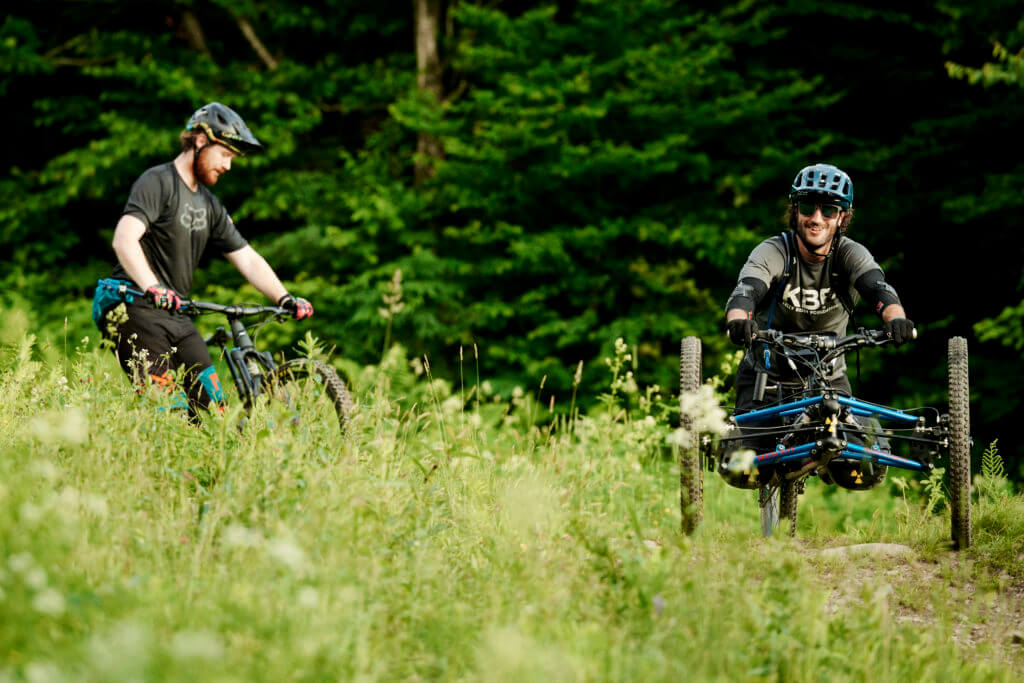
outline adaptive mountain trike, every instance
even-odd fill
[[[817,475],[826,483],[853,489],[873,488],[884,479],[887,467],[930,473],[939,457],[947,460],[953,545],[962,550],[971,544],[970,488],[971,484],[967,342],[960,336],[948,340],[949,408],[945,414],[933,408],[903,410],[872,403],[845,394],[828,379],[836,361],[848,351],[861,347],[880,346],[891,342],[884,331],[860,329],[855,334],[839,337],[830,334],[784,333],[770,329],[755,333],[752,350],[764,356],[766,364],[786,365],[789,377],[788,381],[770,381],[766,372],[759,372],[754,386],[755,409],[731,415],[725,435],[695,435],[688,415],[680,416],[688,441],[680,447],[682,529],[691,534],[703,518],[703,470],[716,471],[733,486],[758,489],[763,534],[770,535],[781,519],[789,519],[789,534],[795,534],[798,498],[808,477]],[[701,339],[688,336],[682,340],[680,364],[680,398],[701,388]]]

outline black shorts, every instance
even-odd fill
[[[195,415],[197,409],[208,409],[211,402],[223,403],[224,396],[206,343],[190,319],[183,315],[156,308],[146,302],[138,303],[124,303],[123,315],[119,304],[106,312],[101,321],[101,334],[114,343],[114,352],[123,370],[134,383],[139,384],[152,381],[172,392],[180,385],[186,394],[190,413]]]

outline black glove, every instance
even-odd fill
[[[733,343],[739,346],[749,346],[752,344],[754,335],[758,330],[757,324],[752,319],[742,318],[727,321],[728,336]]]
[[[898,346],[910,341],[916,338],[916,329],[913,322],[906,318],[898,317],[885,322],[884,328],[887,335]]]

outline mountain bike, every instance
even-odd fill
[[[776,368],[776,375],[786,378],[769,383],[769,373],[758,372],[754,388],[755,409],[729,416],[725,435],[693,435],[689,416],[681,415],[684,432],[690,440],[680,448],[680,500],[684,533],[692,533],[703,519],[703,470],[716,471],[732,486],[758,489],[763,535],[771,535],[783,518],[789,521],[789,535],[795,535],[798,500],[807,478],[818,475],[825,483],[856,490],[877,487],[890,467],[926,473],[934,469],[937,458],[945,458],[949,477],[951,536],[955,548],[965,549],[971,545],[970,474],[970,449],[968,354],[966,338],[955,337],[948,341],[948,410],[944,414],[930,407],[902,410],[865,401],[838,390],[831,379],[836,361],[845,353],[861,347],[880,347],[891,342],[884,331],[863,329],[842,338],[828,334],[783,333],[775,330],[757,331],[750,352],[763,354],[764,366]],[[680,361],[681,406],[686,392],[697,392],[701,386],[701,341],[696,336],[682,339]],[[786,375],[779,375],[778,368],[788,368]]]
[[[273,320],[280,321],[291,315],[288,310],[277,306],[227,305],[195,300],[183,300],[181,312],[192,317],[215,313],[226,316],[230,333],[221,325],[205,340],[208,345],[220,348],[239,395],[247,411],[251,412],[263,396],[280,402],[287,408],[292,423],[336,415],[341,432],[344,433],[354,412],[354,404],[346,384],[333,367],[319,360],[304,358],[290,359],[277,366],[270,353],[256,348],[248,331]],[[260,316],[261,319],[247,326],[242,319]]]
[[[228,305],[185,299],[178,313],[195,318],[208,313],[222,314],[227,318],[230,333],[221,326],[205,341],[207,345],[220,348],[244,407],[250,414],[262,403],[261,399],[270,399],[285,409],[288,421],[294,424],[304,422],[308,424],[325,419],[337,419],[340,429],[344,433],[354,412],[354,405],[348,388],[334,368],[324,362],[309,358],[286,360],[278,367],[270,353],[257,349],[249,333],[271,320],[281,321],[291,315],[289,310],[278,306]],[[100,281],[107,291],[107,302],[145,298],[145,294],[128,286],[124,281]],[[94,319],[103,314],[94,300]],[[245,318],[259,318],[256,322],[244,323]],[[183,396],[181,406],[188,407]]]

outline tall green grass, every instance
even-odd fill
[[[654,401],[641,413],[617,414],[614,404],[570,424],[547,420],[550,402],[534,388],[498,398],[476,377],[454,387],[392,349],[377,368],[348,368],[359,388],[360,414],[345,440],[329,420],[292,425],[272,409],[260,411],[240,431],[237,399],[226,415],[209,417],[202,428],[189,427],[160,394],[138,395],[96,343],[38,344],[7,314],[0,365],[0,680],[571,680],[1020,680],[1022,656],[988,627],[964,637],[964,625],[994,619],[984,608],[1022,575],[1008,548],[1021,548],[1024,502],[1009,491],[980,508],[976,548],[960,557],[947,550],[948,516],[925,512],[919,497],[888,486],[860,494],[812,485],[802,500],[798,540],[760,538],[755,497],[708,478],[704,526],[691,538],[678,533],[678,468],[663,446],[669,430]],[[920,555],[914,562],[822,559],[820,547],[870,541],[907,542]]]

